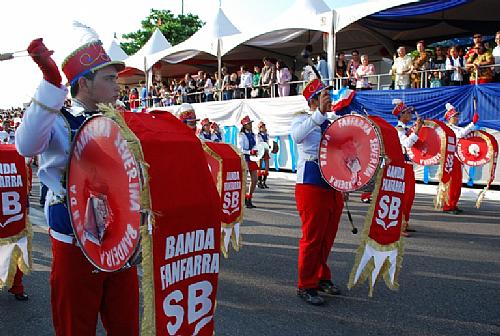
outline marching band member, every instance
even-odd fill
[[[411,130],[411,126],[409,124],[412,119],[412,113],[415,109],[410,106],[406,106],[402,100],[394,99],[392,103],[396,105],[391,113],[398,118],[398,122],[396,128],[402,148],[406,163],[406,167],[410,172],[410,176],[405,181],[406,187],[402,206],[403,208],[403,228],[402,235],[406,237],[409,236],[408,232],[414,232],[414,230],[410,229],[409,224],[410,215],[415,195],[415,177],[412,162],[406,151],[413,146],[418,139],[418,134],[424,122],[418,116],[417,118],[414,131]]]
[[[212,134],[210,130],[211,124],[208,118],[203,118],[205,119],[201,120],[201,127],[202,127],[200,132],[198,135],[199,139],[203,141],[215,141],[216,137],[214,134]]]
[[[250,160],[250,155],[255,156],[257,153],[256,148],[256,139],[255,135],[252,131],[252,127],[253,121],[248,117],[250,116],[245,116],[241,121],[242,127],[238,137],[238,147],[243,154],[244,154],[248,169],[251,179],[248,192],[245,197],[245,204],[247,208],[253,208],[257,207],[252,203],[252,198],[256,187],[257,181],[257,175],[258,167],[255,161]]]
[[[333,284],[331,274],[327,260],[334,242],[343,208],[343,196],[340,192],[332,188],[323,180],[318,163],[318,151],[322,135],[329,125],[326,113],[331,111],[331,99],[329,90],[316,78],[305,87],[303,94],[308,102],[311,114],[303,113],[296,116],[292,122],[292,136],[297,145],[299,160],[297,166],[297,180],[295,191],[297,207],[302,223],[302,237],[299,243],[298,270],[298,284],[297,295],[309,304],[320,305],[324,303],[324,299],[318,295],[318,291],[331,295],[339,294],[340,290]]]
[[[196,116],[195,111],[192,105],[188,103],[182,103],[180,109],[178,117],[179,120],[185,124],[195,132],[196,132],[196,122],[200,119],[196,119]]]
[[[443,212],[455,214],[459,214],[463,211],[458,208],[458,202],[461,194],[462,178],[462,165],[455,154],[454,158],[448,197],[448,201],[443,204]],[[457,140],[466,136],[475,129],[475,124],[480,120],[477,113],[474,114],[472,122],[465,127],[457,126],[459,113],[452,104],[448,103],[445,106],[447,111],[444,118],[448,121],[447,125],[454,131]]]
[[[216,122],[212,122],[210,128],[212,132],[214,142],[223,142],[222,136],[222,132],[220,130],[219,126]]]
[[[269,174],[269,161],[270,157],[269,155],[269,151],[267,151],[262,158],[259,163],[258,182],[258,187],[262,189],[266,188],[267,189],[269,188],[266,183],[267,178]],[[259,131],[257,135],[257,144],[263,142],[269,145],[269,135],[268,135],[265,123],[261,121],[258,125]]]
[[[51,238],[53,259],[50,279],[51,295],[52,317],[56,335],[95,335],[98,315],[108,335],[139,335],[139,296],[137,270],[135,266],[118,272],[98,272],[88,260],[76,242],[66,204],[67,192],[64,180],[73,138],[79,128],[89,116],[95,113],[98,103],[114,104],[119,94],[119,87],[116,82],[118,71],[124,70],[124,63],[111,61],[95,33],[87,27],[75,23],[75,27],[83,28],[86,32],[84,44],[68,56],[61,66],[69,82],[71,94],[74,98],[72,108],[63,108],[67,92],[66,86],[61,84],[62,80],[58,67],[51,56],[52,52],[48,50],[41,39],[34,39],[28,47],[28,52],[43,73],[43,78],[24,116],[23,122],[16,132],[16,147],[21,156],[30,157],[40,154],[38,175],[42,183],[48,186],[49,190],[45,210]],[[87,62],[80,62],[84,54]]]

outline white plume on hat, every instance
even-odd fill
[[[395,98],[395,99],[392,100],[392,104],[394,105],[398,105],[404,102],[400,99]]]
[[[192,105],[188,103],[182,103],[180,109],[180,113],[187,111],[194,111],[194,109]]]
[[[446,103],[445,107],[447,111],[448,111],[456,108],[450,103]]]
[[[73,29],[77,32],[78,32],[81,37],[80,38],[80,43],[83,45],[91,42],[95,42],[100,40],[100,39],[96,31],[92,28],[82,23],[77,21],[73,21]]]

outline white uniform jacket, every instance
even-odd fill
[[[463,127],[457,126],[458,125],[447,124],[454,132],[456,136],[457,140],[466,136],[475,129],[475,124],[471,122],[467,126]]]
[[[16,131],[15,142],[18,152],[25,157],[33,157],[40,154],[38,175],[42,183],[46,185],[50,191],[47,197],[47,202],[50,204],[53,199],[63,200],[66,191],[63,182],[69,155],[71,142],[71,129],[67,121],[60,112],[68,92],[65,86],[57,87],[44,80],[43,79],[35,94],[32,102],[24,114],[23,121]],[[83,108],[75,103],[70,113],[83,115]]]
[[[407,149],[411,148],[416,142],[418,139],[418,135],[412,132],[410,134],[410,126],[398,120],[398,125],[397,123],[396,127],[398,134],[399,139],[402,147],[403,153],[405,155],[405,159],[408,161],[409,159],[407,155]]]
[[[242,154],[246,155],[250,155],[250,151],[254,149],[256,149],[256,147],[255,145],[250,148],[249,141],[247,137],[244,133],[240,132],[238,134],[238,148],[241,152]]]
[[[300,184],[304,183],[319,184],[318,178],[317,174],[319,173],[318,156],[319,145],[322,137],[322,130],[321,125],[327,121],[327,116],[322,114],[318,109],[311,114],[303,113],[298,115],[293,119],[291,132],[292,138],[297,145],[298,158],[297,167],[297,183]],[[336,119],[338,118],[335,114],[333,117]],[[322,180],[321,174],[318,175]]]

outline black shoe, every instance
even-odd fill
[[[263,186],[265,189],[269,189],[269,185],[268,187],[267,184],[264,182],[263,181]]]
[[[29,296],[25,293],[24,292],[19,294],[14,294],[15,299],[19,301],[25,301],[29,300]]]
[[[444,213],[447,213],[457,215],[463,213],[463,210],[456,208],[457,209],[447,210],[443,210]]]
[[[263,183],[260,181],[257,183],[258,188],[263,189],[265,188]]]
[[[404,231],[409,232],[416,232],[416,230],[411,228],[408,228]]]
[[[254,206],[251,199],[246,199],[245,202],[246,208],[256,208],[255,204]]]
[[[329,280],[323,280],[319,281],[317,290],[329,295],[340,295],[341,293],[341,291]]]
[[[324,304],[324,299],[319,296],[317,290],[315,289],[297,289],[297,296],[298,296],[307,303],[309,304],[318,306]]]
[[[371,199],[369,198],[365,198],[361,199],[361,202],[366,204],[370,204],[371,203]]]

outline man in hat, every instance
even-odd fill
[[[180,109],[178,117],[179,120],[185,124],[195,132],[196,132],[196,123],[199,119],[196,118],[196,115],[194,109],[192,105],[188,103],[182,103]]]
[[[238,136],[238,148],[244,155],[248,170],[250,174],[251,180],[249,187],[248,192],[245,197],[245,204],[247,208],[253,208],[257,207],[252,203],[253,194],[255,190],[257,182],[257,171],[259,170],[256,162],[251,160],[249,156],[254,156],[257,154],[256,145],[256,139],[255,135],[252,130],[253,121],[251,120],[249,116],[245,116],[241,121],[242,127]]]
[[[270,157],[269,155],[269,151],[267,151],[262,158],[259,163],[258,182],[258,187],[262,189],[267,189],[269,188],[266,183],[269,172],[269,161]],[[265,143],[269,146],[269,136],[267,132],[266,126],[264,122],[260,121],[258,125],[257,144],[261,143],[261,142]]]
[[[52,52],[48,50],[41,39],[33,40],[28,48],[28,52],[43,73],[43,79],[34,95],[31,104],[25,113],[23,122],[16,132],[16,146],[19,153],[26,157],[40,156],[38,175],[42,183],[49,187],[45,209],[51,238],[53,259],[50,279],[52,315],[53,323],[56,335],[95,335],[98,315],[101,316],[102,323],[108,335],[139,335],[139,297],[137,271],[135,266],[116,272],[109,273],[96,271],[95,267],[89,262],[76,242],[66,204],[67,192],[64,180],[70,151],[74,135],[87,118],[95,113],[98,103],[114,104],[119,94],[119,87],[117,83],[117,73],[124,68],[123,62],[113,62],[106,53],[94,32],[87,27],[79,27],[85,30],[85,43],[68,56],[62,64],[62,69],[68,79],[74,105],[70,108],[63,108],[67,92],[66,86],[61,85],[62,79],[58,67],[51,57]],[[83,56],[87,62],[80,62]]]
[[[210,129],[211,123],[208,118],[203,118],[205,119],[201,120],[201,127],[202,127],[200,132],[198,135],[199,139],[203,141],[215,141],[216,138],[214,134],[211,133]]]
[[[343,207],[342,193],[332,188],[323,180],[318,163],[318,152],[322,134],[329,125],[326,113],[331,111],[331,99],[329,89],[325,87],[319,79],[314,79],[304,89],[303,94],[307,101],[310,108],[310,113],[305,112],[297,115],[292,122],[292,138],[296,142],[298,151],[297,178],[295,193],[297,207],[302,223],[302,236],[299,243],[297,295],[310,305],[322,305],[324,300],[317,291],[330,295],[336,295],[341,292],[333,283],[327,260],[335,239]]]
[[[216,142],[222,142],[222,133],[220,130],[219,126],[216,122],[212,122],[210,127],[213,137],[213,141]]]
[[[461,194],[462,180],[462,164],[455,155],[454,158],[449,187],[448,199],[443,206],[443,212],[455,214],[459,214],[463,211],[458,208],[458,202]],[[445,118],[449,127],[454,131],[457,140],[466,136],[474,130],[476,124],[479,120],[478,113],[474,113],[472,122],[465,127],[458,126],[459,117],[459,113],[452,104],[448,103],[445,105],[446,109]]]
[[[398,122],[396,128],[406,162],[406,169],[408,169],[410,173],[407,178],[405,174],[405,192],[402,209],[403,211],[403,228],[402,235],[407,237],[409,236],[408,232],[415,232],[409,226],[409,219],[415,195],[415,179],[412,161],[407,153],[408,149],[414,145],[418,139],[418,134],[423,124],[423,120],[417,117],[414,130],[411,130],[410,123],[413,117],[412,115],[414,108],[410,106],[406,106],[404,102],[398,99],[394,99],[392,103],[396,105],[391,113],[398,118]]]

